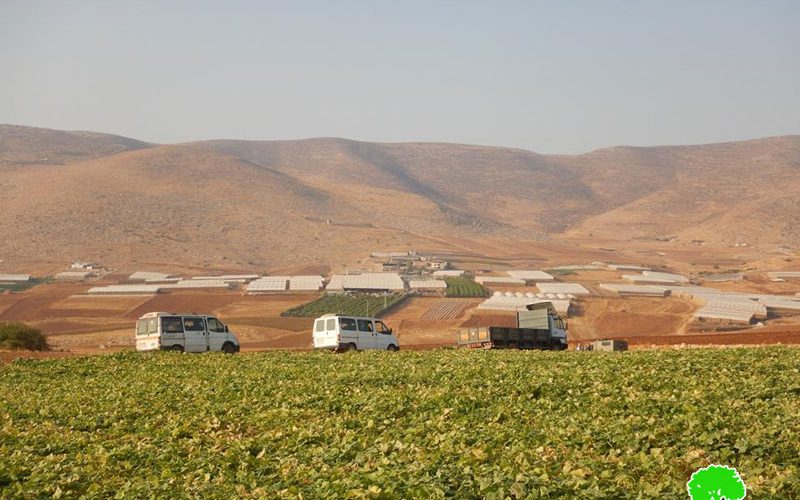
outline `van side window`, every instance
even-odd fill
[[[180,317],[165,317],[167,316],[161,318],[162,328],[162,332],[167,333],[183,333],[183,326],[182,321]]]
[[[372,321],[370,320],[363,320],[359,319],[358,322],[358,330],[362,332],[373,332],[373,328]]]
[[[336,329],[336,322],[335,318],[330,318],[332,319],[328,319],[326,325],[325,330],[332,331]]]
[[[356,322],[354,319],[350,318],[339,318],[340,326],[341,330],[352,331],[356,331]]]
[[[203,318],[197,317],[187,317],[183,319],[185,331],[205,331],[205,327]]]
[[[215,318],[207,318],[208,330],[209,332],[224,333],[225,330],[223,324]]]
[[[317,320],[315,323],[315,332],[321,332],[325,331],[325,320]]]
[[[390,334],[390,331],[388,327],[381,321],[376,321],[375,323],[377,332],[383,334]]]

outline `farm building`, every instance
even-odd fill
[[[292,291],[318,291],[322,289],[324,285],[324,280],[322,276],[316,275],[301,275],[299,276],[293,276],[289,277],[289,289]]]
[[[152,295],[160,292],[161,287],[157,285],[107,285],[109,286],[95,287],[89,289],[88,293],[91,295]]]
[[[455,277],[459,277],[465,274],[465,270],[438,270],[433,273],[433,277],[436,278]]]
[[[266,276],[250,282],[245,289],[246,294],[263,294],[283,292],[287,290],[287,283],[289,280],[289,276]]]
[[[537,288],[543,293],[557,293],[579,295],[587,295],[591,292],[583,286],[577,283],[538,283]]]
[[[87,262],[77,261],[70,264],[70,268],[74,270],[97,270],[101,268],[101,264],[93,262]]]
[[[333,275],[325,290],[331,291],[363,291],[367,292],[386,291],[401,291],[405,289],[403,281],[398,274],[392,273],[362,273],[364,274],[340,275]]]
[[[0,283],[23,283],[31,281],[31,276],[27,274],[0,274]]]
[[[506,273],[513,278],[524,280],[526,282],[545,282],[554,281],[555,278],[551,275],[543,271],[535,270],[511,270]]]
[[[540,298],[535,294],[530,293],[526,294],[507,292],[497,292],[491,297],[490,297],[476,307],[480,310],[511,311],[516,311],[524,308],[530,304],[545,302],[551,302],[558,313],[565,315],[569,314],[570,302],[569,298],[557,299],[552,299]]]
[[[478,276],[473,280],[477,283],[483,285],[493,284],[497,285],[501,285],[522,286],[526,285],[526,281],[522,279],[513,277],[489,276]]]
[[[169,279],[173,275],[158,272],[138,271],[129,276],[129,281],[164,280]]]
[[[566,265],[562,266],[552,267],[551,270],[556,271],[570,271],[593,270],[599,270],[601,266],[595,265]]]
[[[197,280],[201,280],[205,281],[214,280],[219,280],[231,283],[246,283],[254,280],[259,278],[260,276],[256,274],[245,274],[241,275],[229,275],[211,276],[193,277],[190,279]]]
[[[611,270],[620,271],[649,271],[650,268],[637,265],[627,264],[614,264],[610,263],[606,266]]]
[[[76,282],[84,281],[97,275],[93,272],[89,271],[66,271],[56,274],[54,278],[56,281],[69,282],[67,281]]]
[[[614,292],[621,296],[663,297],[670,295],[670,291],[663,287],[651,285],[636,285],[613,283],[608,284],[600,284],[598,288],[609,291]]]
[[[444,292],[447,288],[447,283],[442,280],[409,280],[409,289],[415,292],[427,294],[439,294]]]
[[[230,289],[233,284],[220,280],[190,280],[182,280],[175,283],[160,285],[162,289]]]
[[[622,276],[623,279],[639,284],[665,284],[688,283],[689,279],[683,275],[651,271],[643,271],[640,275],[628,274]]]
[[[699,321],[711,321],[726,324],[752,324],[756,313],[749,311],[718,308],[712,305],[706,305],[694,313],[694,318]]]

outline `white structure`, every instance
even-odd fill
[[[702,321],[716,321],[726,323],[747,324],[751,324],[755,316],[753,312],[741,310],[729,309],[723,309],[717,308],[711,305],[707,305],[698,310],[694,315],[694,319]]]
[[[193,277],[190,279],[197,280],[201,280],[205,281],[214,280],[219,280],[232,283],[246,283],[259,278],[260,276],[256,274],[248,274],[246,275],[229,275],[211,276]]]
[[[599,288],[616,293],[621,296],[632,296],[655,297],[665,297],[670,295],[670,291],[661,286],[647,285],[636,285],[613,283],[608,284],[600,284]]]
[[[601,266],[595,265],[567,265],[563,266],[559,266],[551,268],[552,270],[557,271],[570,271],[593,270],[599,270]]]
[[[88,271],[66,271],[56,274],[54,277],[56,281],[84,281],[92,277],[96,276],[96,274],[92,272]]]
[[[513,277],[489,276],[478,276],[473,280],[477,283],[482,285],[487,284],[512,285],[525,285],[526,281],[522,279]]]
[[[22,283],[31,281],[31,276],[26,274],[0,274],[0,282],[9,283]]]
[[[626,264],[614,264],[610,263],[606,266],[611,270],[620,271],[649,271],[651,268],[636,265]]]
[[[286,291],[289,278],[288,276],[269,276],[267,277],[263,277],[250,282],[247,286],[245,290],[247,294],[258,294],[282,292]]]
[[[76,261],[71,264],[69,268],[76,270],[96,270],[101,268],[100,264],[91,262]]]
[[[412,290],[445,290],[447,287],[447,283],[442,280],[409,280],[409,288]]]
[[[162,286],[156,285],[107,285],[109,286],[95,287],[88,290],[88,294],[95,295],[152,295],[160,292]]]
[[[545,282],[554,281],[555,278],[551,275],[543,271],[535,270],[511,270],[506,272],[511,277],[523,280],[527,282]]]
[[[438,270],[433,273],[433,277],[436,278],[453,277],[457,277],[461,276],[465,274],[465,270]]]
[[[688,283],[689,279],[682,275],[677,274],[651,271],[644,271],[639,275],[627,274],[622,276],[623,279],[636,283],[657,284],[665,284],[667,285],[681,283]]]
[[[128,279],[131,281],[144,281],[149,280],[153,281],[158,280],[164,280],[168,279],[172,277],[172,275],[158,272],[139,271],[130,275]]]
[[[326,289],[330,291],[401,291],[405,289],[403,281],[397,273],[364,273],[363,274],[343,275],[333,275]]]
[[[229,289],[233,286],[231,283],[220,280],[182,280],[175,283],[160,285],[162,289]]]
[[[518,295],[513,292],[496,292],[493,296],[487,299],[477,306],[477,309],[482,310],[507,311],[517,311],[525,308],[527,305],[544,302],[551,302],[556,311],[560,314],[567,315],[569,311],[570,303],[570,299],[565,296],[561,298],[540,298],[537,294],[529,293]]]
[[[324,285],[324,280],[322,276],[316,275],[303,275],[299,276],[291,276],[289,279],[289,289],[292,291],[320,291]]]
[[[544,293],[556,293],[578,295],[589,295],[590,291],[580,284],[574,283],[538,283],[537,288]]]

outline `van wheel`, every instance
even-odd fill
[[[349,352],[356,351],[357,349],[356,345],[353,343],[347,343],[344,349],[345,352]]]
[[[235,346],[231,343],[229,342],[225,342],[222,347],[222,351],[226,354],[231,354],[231,355],[235,353]]]
[[[396,345],[392,344],[391,344],[387,347],[387,351],[395,352],[399,350],[399,349]]]
[[[179,345],[173,345],[167,350],[177,352],[183,352],[184,350],[183,346]]]

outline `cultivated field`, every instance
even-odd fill
[[[22,361],[3,367],[0,382],[0,496],[60,497],[309,497],[393,498],[397,497],[686,498],[685,483],[694,470],[717,462],[737,467],[753,498],[797,498],[800,493],[800,373],[800,350],[792,347],[631,352],[619,355],[581,352],[468,352],[444,350],[422,352],[333,354],[325,353],[278,353],[237,355],[123,354],[42,361]]]
[[[309,303],[284,311],[280,316],[292,317],[315,318],[325,314],[342,314],[355,316],[378,317],[404,300],[405,294],[374,295],[370,294],[329,294],[321,297]]]
[[[447,286],[445,294],[449,297],[485,297],[489,295],[489,292],[481,285],[469,279],[462,277],[450,277],[445,279]]]

